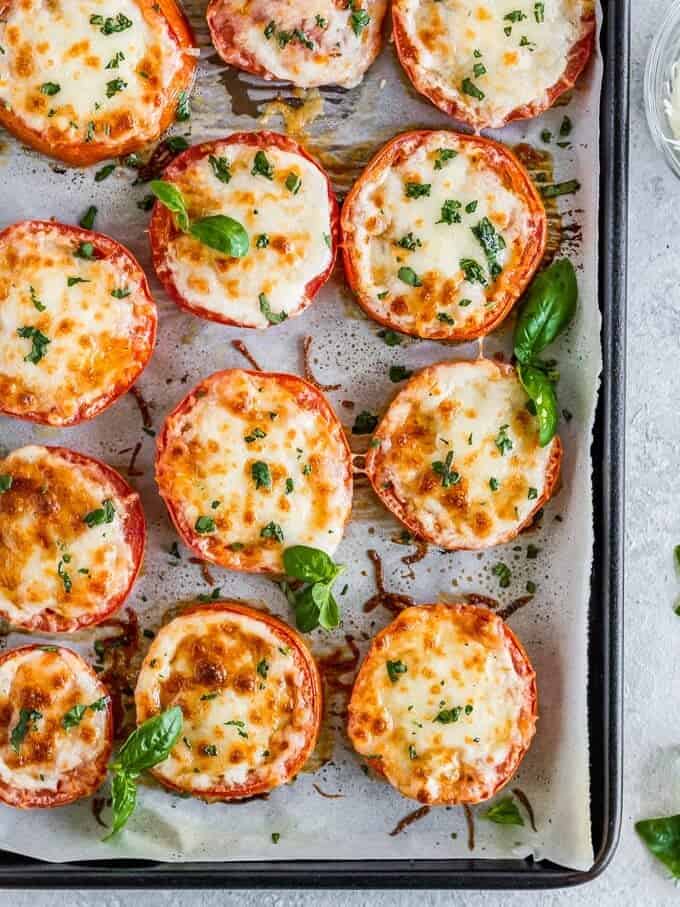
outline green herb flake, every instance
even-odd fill
[[[47,96],[53,96],[57,94],[62,89],[58,83],[50,82],[44,82],[40,87],[40,92]]]
[[[108,698],[105,696],[89,704],[77,704],[74,706],[63,715],[61,723],[63,728],[67,731],[76,726],[79,725],[88,710],[94,712],[103,711],[107,706]]]
[[[116,168],[116,164],[110,163],[101,168],[96,172],[94,176],[94,182],[99,183],[106,179],[113,173]]]
[[[8,492],[12,487],[13,481],[13,477],[9,474],[0,474],[0,494]]]
[[[298,194],[299,191],[302,185],[302,181],[300,176],[296,173],[292,172],[286,177],[285,184],[286,188],[294,195]]]
[[[472,80],[466,77],[463,80],[461,84],[461,89],[463,93],[480,101],[484,99],[485,94],[482,90],[478,88]]]
[[[230,182],[231,178],[231,174],[228,160],[224,157],[218,157],[210,154],[208,159],[214,176],[221,182],[226,184]]]
[[[378,417],[363,409],[357,416],[351,430],[353,435],[372,434],[378,423]]]
[[[251,172],[252,175],[260,175],[269,180],[273,180],[274,176],[274,168],[263,151],[259,149],[255,156]]]
[[[431,467],[434,472],[441,477],[441,487],[448,488],[459,483],[461,479],[460,474],[452,468],[453,459],[454,455],[451,449],[447,454],[445,461],[436,461],[432,462]]]
[[[257,489],[264,488],[271,489],[272,481],[269,466],[264,461],[256,461],[251,466],[251,475]]]
[[[431,184],[416,182],[407,182],[405,185],[405,194],[407,198],[412,198],[429,197],[431,192]]]
[[[52,342],[40,330],[32,326],[24,326],[17,329],[18,336],[32,341],[32,346],[30,352],[24,357],[24,361],[37,364],[45,357],[48,345]]]
[[[258,663],[256,667],[256,671],[258,675],[264,679],[267,679],[268,674],[269,670],[269,665],[266,659],[261,659]]]
[[[46,307],[42,302],[37,295],[35,290],[32,284],[29,288],[31,302],[36,309],[36,310],[40,312],[45,311]]]
[[[279,543],[284,542],[284,534],[280,525],[272,521],[263,527],[260,533],[261,538],[272,539]]]
[[[190,101],[188,92],[183,90],[179,94],[175,114],[175,120],[178,122],[184,122],[190,119],[191,113]]]
[[[89,512],[83,517],[83,521],[90,528],[100,525],[113,523],[115,513],[115,509],[111,499],[105,499],[102,503],[102,507],[93,510]]]
[[[459,266],[463,272],[464,278],[468,283],[478,283],[483,286],[487,286],[487,281],[482,268],[477,261],[468,258],[464,258],[459,261]]]
[[[256,240],[256,248],[268,248],[270,240],[267,234],[260,234]]]
[[[277,313],[273,312],[268,298],[264,293],[260,293],[258,298],[260,310],[270,324],[278,324],[286,320],[288,316],[284,309]]]
[[[422,286],[422,281],[413,269],[407,266],[403,266],[399,268],[397,275],[401,281],[410,286],[416,288]]]
[[[21,745],[29,732],[37,729],[37,721],[43,718],[42,712],[33,709],[20,708],[19,719],[12,731],[10,735],[10,744],[15,753],[19,753]]]
[[[244,439],[246,443],[252,443],[259,439],[262,439],[266,437],[266,432],[259,428],[260,427],[255,427],[252,432],[245,436]]]
[[[128,83],[121,78],[117,78],[107,82],[106,89],[106,94],[107,98],[111,98],[126,88]]]
[[[505,424],[500,427],[500,428],[494,442],[501,455],[505,455],[505,453],[513,449],[513,443],[507,433],[509,425]]]
[[[358,38],[366,27],[367,28],[370,22],[371,18],[367,11],[352,5],[352,12],[350,16],[350,24],[353,31]]]
[[[454,723],[458,721],[463,710],[462,706],[457,706],[446,709],[441,709],[432,720],[439,723],[445,724]]]
[[[540,24],[544,22],[544,2],[536,2],[534,5],[534,17],[536,22]]]
[[[441,207],[440,218],[436,223],[443,223],[448,225],[459,224],[462,220],[460,212],[461,206],[461,202],[456,200],[446,199]]]
[[[401,365],[395,365],[390,367],[389,372],[389,377],[391,382],[396,383],[406,380],[412,376],[413,371]]]
[[[378,332],[377,336],[383,340],[388,347],[393,347],[401,345],[403,337],[395,331],[387,329],[383,329]]]
[[[492,574],[499,578],[499,584],[501,588],[505,588],[509,587],[511,580],[511,570],[505,563],[499,562],[492,567]]]
[[[92,205],[86,211],[79,220],[79,226],[85,229],[92,230],[98,211],[97,207]]]
[[[452,149],[442,148],[436,150],[435,154],[434,169],[439,170],[443,169],[446,163],[453,159],[457,156],[458,152]]]
[[[580,182],[574,179],[558,183],[547,185],[543,185],[539,187],[540,194],[545,199],[555,198],[564,195],[576,193],[580,188]]]
[[[407,666],[400,660],[388,660],[386,663],[386,670],[390,680],[393,684],[397,683],[400,675],[407,673]]]
[[[211,517],[202,515],[197,518],[194,528],[200,534],[206,534],[214,532],[216,528],[215,520]]]
[[[449,313],[443,312],[437,312],[437,320],[443,323],[450,325],[455,325],[455,320]]]

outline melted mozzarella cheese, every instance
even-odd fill
[[[107,696],[106,689],[79,656],[67,650],[48,651],[43,647],[38,646],[27,651],[20,651],[0,662],[0,781],[12,787],[30,791],[56,791],[68,773],[88,768],[109,746],[109,708],[87,709],[79,723],[69,729],[63,727],[62,721],[67,712],[77,705],[90,705]],[[28,728],[16,752],[11,743],[11,736],[21,719],[21,709],[38,712],[41,716],[28,722]]]
[[[398,329],[426,336],[444,331],[477,331],[495,317],[496,310],[505,304],[510,273],[523,262],[526,239],[536,221],[527,200],[505,187],[503,174],[492,169],[477,146],[459,140],[454,132],[435,131],[411,153],[395,155],[393,162],[366,178],[342,225],[351,238],[350,253],[358,279],[359,291],[373,312],[388,319]],[[498,248],[489,258],[487,251],[491,247],[480,242],[479,233]]]
[[[0,495],[0,613],[13,624],[20,626],[51,612],[50,619],[72,623],[88,618],[113,598],[124,593],[136,568],[125,532],[125,516],[130,503],[122,498],[101,472],[67,460],[58,452],[37,445],[17,449],[0,462],[0,475],[11,476],[11,487]],[[102,508],[104,500],[110,500],[114,509],[111,522],[90,527],[84,520],[85,515]]]
[[[233,370],[210,378],[196,390],[188,411],[184,406],[166,421],[167,438],[157,460],[157,479],[159,487],[191,541],[207,559],[239,569],[281,571],[283,548],[301,543],[333,553],[340,542],[351,505],[350,463],[340,424],[328,414],[321,394],[294,376],[279,377]]]
[[[536,102],[546,106],[550,104],[549,89],[559,81],[565,70],[569,52],[581,35],[581,19],[589,4],[583,0],[559,0],[537,3],[532,0],[486,0],[482,3],[463,0],[395,0],[396,11],[415,50],[417,75],[425,91],[441,93],[447,99],[452,98],[466,111],[472,121],[481,120],[485,126],[502,126],[507,116],[517,108]]]
[[[380,766],[391,783],[405,795],[424,802],[476,802],[492,795],[498,785],[513,772],[535,730],[533,671],[518,672],[502,620],[483,609],[438,604],[406,608],[377,638],[356,680],[350,705],[349,734],[358,753],[380,759]]]
[[[387,5],[386,0],[365,0],[360,4],[340,4],[331,0],[289,0],[285,3],[268,0],[252,0],[245,7],[241,0],[214,0],[208,12],[208,19],[218,51],[228,63],[248,69],[253,69],[253,62],[272,76],[305,88],[337,83],[348,88],[357,85],[379,51],[381,28]]]
[[[424,537],[448,547],[488,547],[521,526],[540,503],[546,490],[547,473],[555,450],[556,439],[544,448],[539,446],[537,420],[527,411],[527,397],[515,372],[490,360],[445,362],[426,369],[415,376],[393,402],[374,436],[381,443],[369,451],[367,466],[378,494],[386,487],[402,504],[404,519],[416,521]]]
[[[167,760],[153,771],[159,778],[198,795],[226,793],[238,797],[238,789],[246,786],[245,797],[253,792],[251,788],[270,789],[289,780],[292,765],[298,768],[315,741],[317,704],[310,683],[308,655],[291,647],[289,637],[255,615],[215,607],[178,617],[160,631],[147,654],[135,692],[138,722],[177,704],[183,711],[182,736]]]
[[[0,44],[5,52],[0,57],[0,100],[31,129],[45,134],[54,141],[120,143],[133,136],[141,142],[152,140],[158,132],[166,92],[183,64],[182,54],[161,11],[150,10],[145,16],[135,0],[68,0],[58,3],[47,0],[11,0],[0,24]]]
[[[309,303],[306,290],[307,284],[326,270],[332,260],[330,210],[326,178],[319,168],[303,156],[274,147],[262,149],[274,171],[272,179],[252,172],[258,148],[250,145],[228,143],[214,147],[211,157],[225,161],[231,175],[228,184],[217,178],[208,156],[201,157],[172,179],[184,196],[191,220],[220,213],[241,222],[249,236],[250,248],[244,258],[228,258],[187,234],[178,234],[168,243],[166,263],[178,292],[189,304],[199,306],[245,326],[263,328],[269,325],[260,299],[263,293],[273,314],[295,315]],[[300,186],[293,191],[285,185],[290,180],[301,180]]]
[[[143,273],[126,254],[91,260],[76,256],[80,240],[56,224],[24,222],[6,232],[0,244],[0,406],[13,414],[38,413],[44,421],[57,425],[67,423],[80,415],[95,414],[103,398],[122,386],[126,388],[142,369],[151,350],[138,348],[150,345],[155,323],[155,308],[147,295]],[[39,361],[29,361],[36,340],[18,334],[38,330],[50,343],[38,343]],[[118,299],[113,293],[128,295]]]

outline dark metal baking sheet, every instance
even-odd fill
[[[594,866],[585,872],[566,869],[548,861],[454,859],[450,860],[308,861],[167,864],[144,861],[99,861],[52,864],[0,851],[0,888],[232,888],[236,887],[359,888],[492,888],[535,889],[575,885],[594,879],[609,863],[617,846],[620,827],[622,774],[622,661],[625,347],[628,129],[629,0],[612,0],[603,4],[603,23],[600,40],[604,65],[600,142],[599,299],[603,318],[602,335],[603,373],[593,441],[595,521],[595,546],[591,590],[589,638],[589,715],[592,836],[595,854]]]

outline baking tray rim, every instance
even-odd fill
[[[389,860],[168,863],[136,860],[49,863],[0,850],[0,889],[79,888],[163,889],[214,888],[510,889],[525,890],[568,887],[593,881],[607,868],[616,850],[620,835],[622,799],[622,720],[624,444],[625,434],[625,351],[628,152],[629,38],[630,0],[603,1],[603,22],[600,39],[604,68],[600,115],[599,297],[602,314],[602,381],[596,416],[593,446],[593,494],[595,506],[595,541],[591,590],[589,641],[589,736],[591,751],[591,791],[598,804],[592,807],[591,823],[597,824],[597,849],[593,866],[587,871],[572,870],[547,861],[454,859],[448,860]]]

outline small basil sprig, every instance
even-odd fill
[[[638,821],[635,825],[635,830],[653,855],[659,859],[671,872],[674,878],[680,878],[680,814],[666,817],[662,817]]]
[[[520,380],[532,403],[539,427],[539,443],[543,446],[549,444],[556,432],[559,419],[559,413],[555,387],[554,374],[548,365],[539,359],[539,354],[565,330],[573,318],[576,310],[578,293],[574,269],[569,259],[560,259],[541,272],[532,282],[519,309],[514,335],[514,354],[518,363],[517,369]]]
[[[111,830],[104,840],[107,840],[117,834],[125,825],[135,809],[137,794],[137,781],[141,773],[153,767],[166,759],[181,734],[183,721],[182,709],[175,706],[147,720],[133,731],[121,747],[115,760],[110,767],[112,774],[111,792],[112,796],[112,821]]]
[[[237,258],[244,257],[249,249],[249,237],[243,225],[235,219],[225,215],[210,215],[191,222],[183,196],[179,189],[171,183],[163,180],[152,180],[149,185],[152,192],[159,201],[175,215],[177,226],[182,232],[188,233],[207,246],[231,257]]]
[[[524,826],[524,821],[512,796],[507,796],[502,798],[481,814],[481,818],[499,824]]]
[[[296,627],[303,632],[309,632],[319,626],[328,631],[339,626],[340,620],[339,608],[331,590],[336,579],[345,569],[344,565],[335,564],[329,555],[319,549],[301,545],[287,547],[283,553],[283,562],[286,575],[304,582],[305,586],[295,591],[286,584],[285,589],[289,601],[295,611]]]

